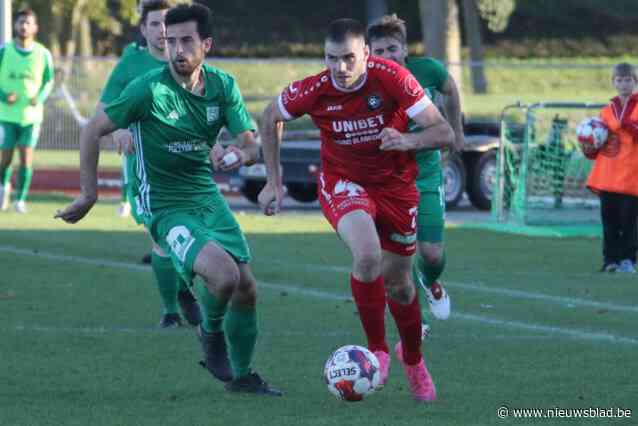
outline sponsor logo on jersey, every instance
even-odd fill
[[[199,151],[203,150],[207,148],[207,142],[204,140],[191,140],[189,141],[177,141],[171,142],[167,144],[167,150],[171,153],[181,153],[188,152]]]
[[[328,105],[326,109],[326,111],[330,112],[331,111],[339,111],[343,109],[343,106],[341,105]]]
[[[335,132],[350,132],[369,129],[377,128],[383,126],[384,120],[383,115],[379,114],[374,116],[362,119],[354,120],[348,120],[332,121],[332,127]]]
[[[219,106],[210,106],[206,108],[206,112],[207,122],[209,124],[211,124],[218,120],[219,116]]]
[[[367,98],[367,105],[370,111],[373,111],[380,108],[382,105],[382,98],[379,96],[375,94],[371,95]]]
[[[390,236],[390,240],[391,240],[400,244],[406,245],[410,245],[415,244],[416,240],[416,234],[414,233],[404,235],[396,233],[392,233]]]
[[[175,110],[173,110],[167,115],[167,119],[172,120],[174,121],[179,119],[179,113]]]

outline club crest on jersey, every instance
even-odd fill
[[[209,124],[211,124],[216,121],[219,117],[219,107],[217,106],[210,106],[206,108],[206,112],[207,122]]]
[[[418,96],[421,88],[417,80],[410,74],[405,77],[403,81],[404,87],[405,92],[409,95],[413,97],[414,97]]]
[[[357,197],[366,191],[361,186],[353,182],[346,180],[340,179],[334,187],[333,191],[334,195],[338,196]]]
[[[370,111],[374,111],[382,106],[382,100],[380,96],[376,95],[372,94],[374,95],[370,95],[367,99],[367,105]]]

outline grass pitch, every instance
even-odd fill
[[[70,199],[47,196],[32,200],[30,214],[0,213],[0,425],[297,425],[430,425],[566,424],[565,419],[499,419],[496,409],[503,405],[513,408],[621,408],[634,410],[632,419],[612,423],[635,424],[638,407],[638,331],[638,276],[596,274],[601,241],[594,239],[547,239],[497,234],[486,231],[451,229],[447,230],[448,264],[444,279],[453,301],[453,316],[446,322],[433,322],[433,336],[423,344],[426,358],[438,388],[439,401],[425,406],[411,401],[400,365],[394,359],[387,387],[361,403],[338,402],[330,395],[321,380],[322,367],[330,352],[340,345],[365,343],[353,303],[349,299],[349,254],[320,215],[287,213],[272,219],[250,212],[237,214],[253,249],[255,274],[260,282],[259,303],[260,334],[254,366],[268,381],[287,392],[283,398],[230,395],[196,363],[201,357],[193,328],[165,331],[158,330],[159,300],[149,268],[136,263],[149,247],[141,229],[128,220],[115,218],[115,204],[100,203],[83,222],[73,227],[51,218]],[[570,419],[569,424],[605,424],[609,419]],[[389,318],[389,341],[393,344],[398,336]]]

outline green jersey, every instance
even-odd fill
[[[433,58],[421,57],[417,58],[409,57],[406,60],[406,67],[414,76],[419,82],[423,88],[430,92],[433,99],[442,91],[447,81],[448,73],[443,64]],[[424,150],[416,153],[416,159],[419,170],[416,183],[419,190],[424,191],[438,190],[438,187],[442,184],[441,155],[439,150]],[[421,129],[410,119],[409,126],[409,131],[413,132]]]
[[[238,87],[233,78],[224,72],[208,65],[203,65],[205,92],[203,96],[196,95],[181,87],[172,76],[168,66],[154,70],[136,79],[127,86],[122,94],[105,108],[105,112],[118,128],[131,128],[135,145],[138,201],[144,215],[155,215],[168,210],[201,208],[210,206],[213,195],[219,193],[213,179],[209,154],[223,125],[234,135],[254,129],[252,120],[246,109]]]
[[[139,76],[151,70],[166,66],[166,61],[160,60],[154,57],[146,48],[130,47],[130,44],[125,50],[122,57],[111,73],[102,93],[100,100],[105,105],[115,100],[129,83]]]
[[[131,42],[125,46],[122,52],[121,57],[122,58],[130,54],[135,53],[136,53],[141,50],[145,49],[145,46],[140,45],[138,42]]]
[[[43,104],[51,92],[54,81],[54,71],[51,53],[40,43],[34,42],[31,49],[24,50],[16,46],[15,42],[7,42],[0,50],[0,121],[14,123],[24,126],[43,122]],[[16,102],[12,104],[5,102],[9,93],[14,93],[18,96]],[[37,99],[35,105],[30,104],[33,98]]]

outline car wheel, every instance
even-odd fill
[[[317,185],[314,183],[291,183],[286,185],[288,190],[288,195],[296,201],[306,203],[313,202],[318,199],[317,190]]]
[[[245,181],[240,190],[243,196],[251,202],[258,205],[258,195],[265,185],[265,182],[261,181],[256,181],[248,180]]]
[[[466,171],[462,159],[457,155],[451,155],[444,168],[443,173],[446,208],[453,208],[459,203],[463,195],[465,188]]]
[[[477,208],[481,210],[489,210],[491,207],[491,202],[493,195],[493,187],[495,182],[497,169],[496,154],[496,150],[490,150],[480,156],[473,170],[472,179],[468,186],[468,196],[472,204]]]

